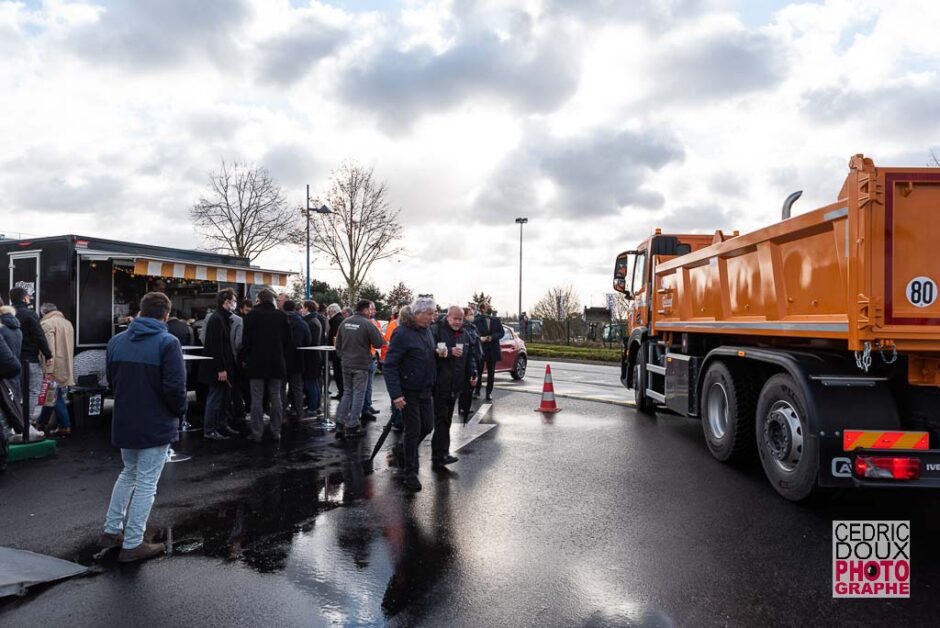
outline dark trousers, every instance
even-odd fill
[[[486,391],[487,396],[490,396],[493,390],[494,386],[495,371],[496,361],[486,360],[484,364],[487,376]],[[478,395],[481,389],[483,377],[482,376],[482,368],[478,379],[475,391]]]
[[[458,410],[460,414],[469,415],[471,411],[473,388],[468,385],[459,393]]]
[[[417,477],[419,463],[418,448],[421,441],[434,429],[434,413],[432,393],[428,392],[405,392],[404,396],[406,404],[402,411],[402,417],[404,428],[403,442],[404,466],[404,477]]]
[[[231,403],[231,393],[232,387],[226,382],[215,382],[209,385],[204,416],[204,433],[209,434],[216,432],[225,425],[229,414],[229,407]]]
[[[434,429],[431,442],[432,456],[432,461],[440,461],[449,455],[450,443],[450,432],[453,414],[457,399],[457,394],[434,395]]]
[[[338,394],[342,396],[345,391],[342,373],[342,364],[340,359],[334,355],[331,358],[333,369],[333,377],[336,384]]]
[[[232,390],[233,416],[234,420],[239,423],[243,422],[246,414],[250,405],[250,396],[248,380],[243,370],[238,370],[235,375]]]

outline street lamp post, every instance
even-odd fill
[[[523,255],[522,257],[523,249],[523,225],[528,222],[528,218],[524,217],[516,217],[515,222],[520,225],[520,251],[519,274],[519,290],[518,313],[518,319],[520,327],[520,333],[525,333],[521,326],[522,310],[522,265]]]
[[[319,208],[311,209],[310,202],[310,187],[308,183],[306,187],[306,208],[304,212],[306,219],[306,262],[305,281],[306,285],[305,290],[306,299],[309,300],[311,297],[311,271],[310,248],[310,215],[311,211],[317,213],[328,214],[333,213],[330,207],[324,203]]]

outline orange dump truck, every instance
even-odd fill
[[[940,168],[879,168],[861,154],[850,159],[850,171],[836,202],[790,219],[789,209],[797,194],[786,201],[783,221],[745,235],[667,235],[659,232],[617,258],[613,286],[629,299],[628,332],[623,344],[621,381],[634,392],[638,410],[649,413],[662,410],[701,419],[708,448],[719,461],[757,455],[773,487],[788,500],[806,499],[817,487],[876,486],[940,487],[940,211]]]

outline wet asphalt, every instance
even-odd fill
[[[483,423],[497,426],[463,447],[449,473],[432,472],[423,454],[420,494],[404,492],[382,453],[372,470],[361,465],[387,413],[370,430],[370,439],[355,448],[335,447],[332,437],[307,426],[297,427],[282,447],[208,449],[194,441],[192,462],[169,465],[161,483],[151,523],[159,538],[171,537],[172,554],[138,565],[118,565],[112,552],[95,558],[94,535],[119,465],[98,437],[67,444],[56,459],[14,468],[0,479],[0,544],[45,552],[94,566],[92,575],[33,590],[24,600],[0,601],[0,626],[216,626],[277,625],[576,626],[935,625],[940,611],[940,508],[935,494],[920,492],[833,493],[814,504],[795,505],[778,498],[755,465],[727,466],[710,459],[697,421],[665,415],[650,419],[622,406],[571,399],[559,400],[564,411],[548,419],[534,412],[537,395],[500,390]],[[833,519],[912,519],[912,598],[905,601],[831,599],[831,527]],[[610,376],[605,367],[597,367],[598,380]]]

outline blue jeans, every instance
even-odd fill
[[[320,379],[305,379],[304,383],[307,395],[307,411],[314,414],[320,410],[321,394],[321,383]]]
[[[158,482],[164,466],[169,444],[156,447],[138,450],[132,449],[120,449],[124,467],[114,486],[105,522],[105,532],[112,534],[124,532],[123,549],[134,549],[142,543],[147,521],[154,501]]]
[[[56,401],[54,407],[45,406],[41,409],[37,425],[44,427],[48,424],[50,416],[54,411],[56,415],[56,420],[59,427],[64,428],[68,428],[71,426],[69,412],[65,400],[65,395],[63,387],[56,387]]]
[[[205,408],[204,421],[204,433],[207,434],[218,432],[219,427],[224,426],[226,422],[227,410],[231,402],[231,388],[226,382],[214,382],[209,387]]]
[[[373,381],[377,367],[377,361],[373,358],[368,373],[367,385],[365,393],[363,408],[368,409],[373,406],[372,400],[373,385]]]

